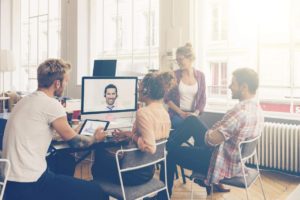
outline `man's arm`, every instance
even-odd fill
[[[103,132],[103,128],[98,128],[95,132],[94,136],[93,137],[81,135],[78,135],[70,126],[67,121],[67,119],[65,116],[57,119],[52,122],[53,127],[56,131],[62,138],[63,140],[67,141],[70,146],[74,148],[83,148],[88,147],[97,142],[103,141],[105,137],[105,133]]]
[[[234,130],[240,130],[240,122],[244,115],[245,116],[244,112],[236,106],[234,108],[226,112],[222,119],[215,124],[213,126],[210,130],[206,133],[205,138],[206,143],[212,146],[216,146],[231,138],[236,131]]]
[[[219,145],[223,142],[225,141],[225,137],[224,136],[220,131],[217,130],[213,131],[211,130],[207,132],[205,136],[205,140],[207,144],[211,146],[215,146]]]
[[[67,141],[70,146],[74,148],[85,148],[90,146],[95,143],[96,143],[95,137],[86,136],[82,135],[75,135],[74,137]]]

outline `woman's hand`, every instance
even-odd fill
[[[199,116],[201,114],[199,110],[195,110],[192,114],[195,116]]]
[[[106,136],[106,132],[105,134],[104,129],[103,127],[98,127],[95,132],[94,135],[94,139],[95,137],[96,142],[100,142],[104,140]]]
[[[112,134],[117,138],[121,138],[132,137],[132,135],[133,135],[131,131],[123,131],[119,129],[115,129]]]
[[[180,114],[179,112],[180,117],[184,119],[192,115],[192,113],[190,112],[186,112],[181,110]]]
[[[141,137],[138,137],[137,142],[138,146],[141,151],[145,151],[147,146],[146,145],[144,141]]]

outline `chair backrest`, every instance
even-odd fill
[[[116,153],[116,160],[118,168],[119,175],[122,192],[123,198],[126,200],[125,188],[124,187],[122,173],[128,171],[130,171],[153,165],[162,161],[163,161],[165,166],[166,166],[166,151],[165,148],[167,140],[161,140],[156,143],[156,151],[153,155],[147,152],[143,152],[137,148],[123,149],[118,150]],[[147,194],[149,194],[160,191],[162,189],[166,189],[167,191],[167,187],[166,183],[165,183],[163,188],[162,188],[158,190],[150,191],[152,192]],[[167,180],[166,175],[166,167],[165,168],[165,180]],[[120,159],[122,156],[122,160]]]
[[[138,149],[139,148],[122,149],[118,150],[116,154],[116,158],[118,165],[119,168],[121,172],[128,171],[130,171],[148,166],[153,165],[165,159],[165,148],[166,140],[161,140],[163,141],[158,141],[156,144],[156,151],[153,155],[147,152],[143,152]],[[120,158],[122,158],[121,162]]]
[[[7,181],[8,175],[10,171],[10,164],[9,160],[5,159],[0,159],[0,200],[4,199],[3,198],[4,193]]]
[[[256,148],[258,141],[260,137],[260,135],[256,137],[255,138],[240,142],[239,145],[239,149],[241,160],[244,161],[249,159],[256,154]]]

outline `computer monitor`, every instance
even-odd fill
[[[82,114],[95,114],[104,113],[127,112],[137,111],[137,77],[82,77],[82,88],[81,111]]]
[[[116,66],[117,60],[94,60],[93,76],[110,76],[114,77],[116,73]]]

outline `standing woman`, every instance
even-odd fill
[[[177,86],[170,90],[164,99],[167,104],[169,108],[169,113],[171,120],[173,129],[176,129],[181,122],[190,115],[194,115],[198,116],[203,112],[206,102],[206,91],[205,78],[203,73],[198,70],[194,69],[192,65],[195,59],[195,55],[193,51],[192,46],[189,42],[186,45],[178,48],[176,52],[176,60],[180,68],[174,72],[177,80]]]

